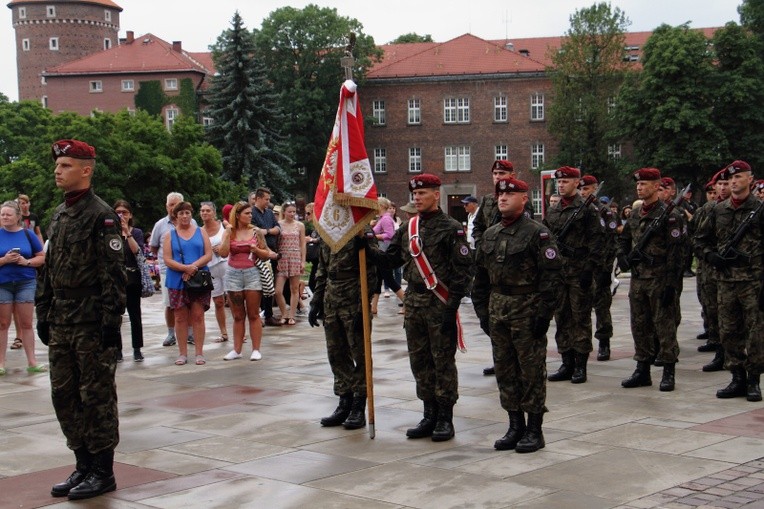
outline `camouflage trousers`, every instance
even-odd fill
[[[658,279],[643,279],[632,277],[629,294],[631,328],[635,349],[634,360],[650,362],[656,358],[666,363],[676,363],[679,353],[679,348],[676,337],[676,299],[666,305],[661,302],[662,294],[665,288],[665,281]],[[655,344],[659,344],[659,351],[655,351]]]
[[[439,302],[434,306],[427,308],[412,306],[406,298],[404,322],[411,370],[416,382],[417,397],[424,401],[436,400],[440,405],[454,405],[458,398],[458,376],[455,358],[457,343],[455,336],[447,336],[440,331],[442,320],[442,312],[445,306]]]
[[[52,401],[59,424],[71,450],[83,448],[94,454],[102,451],[115,449],[119,441],[117,396],[115,380],[116,364],[116,347],[103,348],[101,342],[101,328],[99,324],[57,325],[51,324],[50,331],[49,355]]]
[[[593,292],[592,305],[594,309],[596,322],[596,328],[593,336],[598,339],[610,339],[613,334],[613,327],[610,309],[612,304],[612,294],[609,281],[607,285],[597,284],[596,279],[592,286]]]
[[[546,358],[547,338],[533,338],[530,332],[533,313],[523,312],[524,309],[538,309],[538,297],[533,295],[507,296],[494,293],[490,297],[489,310],[491,339],[494,364],[501,405],[506,411],[521,411],[531,413],[542,413],[547,411],[545,404],[546,398]]]
[[[717,282],[715,269],[700,262],[697,271],[697,292],[702,311],[704,321],[705,329],[708,333],[708,342],[716,344],[720,343],[719,334],[718,297]]]
[[[760,374],[764,371],[764,314],[758,307],[758,294],[762,286],[762,281],[744,281],[734,282],[718,281],[719,328],[721,343],[725,352],[725,368],[744,367],[748,372]]]
[[[334,309],[327,303],[326,315],[324,325],[328,359],[334,378],[334,393],[339,396],[354,393],[361,395],[366,395],[365,358],[363,329],[355,330],[354,324],[359,323],[353,319],[361,313],[359,307],[353,306],[348,306],[338,309]]]
[[[591,318],[592,300],[592,291],[591,287],[585,290],[581,288],[577,277],[566,277],[563,285],[561,303],[554,316],[557,330],[555,336],[558,353],[573,351],[580,353],[588,353],[592,351],[592,322]]]

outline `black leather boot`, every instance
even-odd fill
[[[320,420],[321,425],[327,427],[339,426],[345,421],[350,413],[353,397],[351,392],[340,396],[339,404],[332,415],[325,417]]]
[[[431,440],[435,442],[445,441],[449,440],[455,436],[455,432],[453,424],[453,404],[439,404],[438,407],[437,421],[435,427],[432,432]]]
[[[362,395],[354,395],[352,399],[352,403],[350,412],[346,420],[342,424],[344,428],[349,430],[363,428],[366,424],[365,412],[366,404],[366,394]]]
[[[543,417],[543,413],[528,413],[528,421],[525,434],[515,447],[515,451],[519,453],[525,453],[534,452],[545,447],[545,443],[542,430]]]
[[[728,386],[723,389],[718,390],[716,393],[716,397],[722,399],[726,399],[738,397],[747,397],[746,376],[746,370],[738,365],[730,370],[732,374],[732,379]]]
[[[708,331],[703,331],[703,332],[698,334],[696,337],[696,339],[701,340],[706,340],[709,338],[709,334]]]
[[[760,375],[758,374],[749,373],[747,380],[747,394],[746,396],[748,401],[755,402],[762,401],[762,396],[760,386]]]
[[[93,461],[91,470],[82,482],[68,492],[68,499],[73,500],[77,500],[91,498],[109,492],[116,490],[116,483],[113,471],[113,466],[114,450],[106,450],[93,455]]]
[[[597,361],[606,361],[610,359],[611,352],[610,349],[610,339],[599,339],[599,347],[597,355]]]
[[[622,387],[627,388],[632,388],[646,386],[651,386],[652,384],[650,373],[650,363],[646,361],[638,361],[636,369],[632,375],[621,382]]]
[[[405,435],[409,438],[425,438],[431,436],[436,425],[437,419],[438,406],[435,400],[423,401],[424,409],[423,418],[416,427],[408,429]]]
[[[495,367],[493,366],[489,366],[491,367],[484,368],[483,371],[483,375],[486,376],[491,376],[495,375]]]
[[[669,392],[674,390],[675,386],[675,363],[666,363],[663,367],[663,373],[661,381],[659,385],[659,390],[663,392]]]
[[[562,363],[558,370],[554,373],[549,375],[547,379],[552,382],[571,380],[573,373],[575,361],[574,353],[572,350],[567,352],[562,353]]]
[[[709,352],[713,352],[717,351],[720,347],[719,343],[714,343],[708,342],[704,344],[697,347],[697,351],[702,353]]]
[[[587,380],[587,366],[589,354],[587,353],[580,353],[576,352],[574,355],[575,364],[573,373],[571,377],[571,383],[576,384],[585,383]]]
[[[702,369],[703,372],[713,372],[720,371],[724,369],[724,362],[725,358],[724,349],[720,346],[716,351],[715,355],[711,362],[703,366]]]
[[[63,482],[54,485],[51,490],[52,497],[63,497],[68,495],[71,490],[82,482],[90,471],[92,464],[92,456],[85,448],[81,448],[74,451],[76,460],[75,471]]]
[[[525,417],[523,411],[509,411],[509,427],[507,433],[501,438],[495,441],[494,446],[495,450],[513,450],[525,433],[526,429]]]

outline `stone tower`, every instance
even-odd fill
[[[118,44],[119,14],[123,9],[110,0],[11,0],[7,5],[12,11],[12,22],[15,29],[19,95],[19,100],[40,100],[45,106],[47,97],[41,75],[45,69],[107,49]]]

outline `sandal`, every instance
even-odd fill
[[[286,325],[288,322],[289,321],[285,318],[281,318],[279,322],[282,325]]]
[[[206,364],[206,361],[202,355],[197,355],[196,358],[195,364],[198,365],[202,365]]]
[[[187,357],[183,355],[180,355],[175,362],[175,365],[180,366],[187,364]]]
[[[293,318],[289,318],[286,324],[289,325],[295,325],[296,323],[295,319]]]
[[[21,349],[23,345],[22,340],[19,338],[15,338],[11,346],[9,347],[12,349]]]
[[[216,343],[220,343],[227,342],[228,340],[228,336],[226,335],[222,335],[213,341]]]
[[[28,373],[44,373],[48,371],[48,368],[43,364],[37,364],[39,365],[29,366],[26,369]]]

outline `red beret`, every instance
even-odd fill
[[[410,179],[409,184],[409,188],[411,192],[417,189],[432,188],[439,188],[441,185],[441,181],[436,175],[424,173]]]
[[[222,208],[222,213],[223,219],[228,220],[230,212],[233,208],[233,205],[229,204],[225,204]]]
[[[576,168],[567,166],[564,166],[559,168],[555,171],[554,176],[556,179],[563,178],[580,178],[581,174],[580,170]]]
[[[597,178],[592,175],[584,175],[581,179],[579,186],[580,187],[587,185],[598,184],[598,182]]]
[[[643,168],[636,171],[633,175],[634,181],[639,181],[643,180],[650,181],[661,180],[661,176],[659,170],[655,168]]]
[[[676,187],[675,181],[670,177],[662,177],[661,180],[660,187],[666,188],[675,187]]]
[[[82,141],[70,139],[56,141],[52,146],[52,156],[54,161],[59,157],[70,157],[78,159],[95,159],[96,155],[95,148]]]
[[[704,191],[710,191],[715,189],[715,180],[713,179],[706,183],[704,187]]]
[[[503,178],[498,180],[495,186],[495,192],[497,195],[501,193],[514,192],[527,192],[529,188],[526,182],[513,178],[509,177],[507,178]]]
[[[759,179],[754,182],[754,185],[760,189],[764,187],[764,179]]]
[[[724,180],[728,180],[732,175],[743,172],[751,172],[751,167],[747,162],[740,160],[736,160],[719,172],[719,179]]]
[[[515,171],[513,165],[509,160],[499,159],[494,162],[491,169],[494,170],[501,170],[511,172]]]

